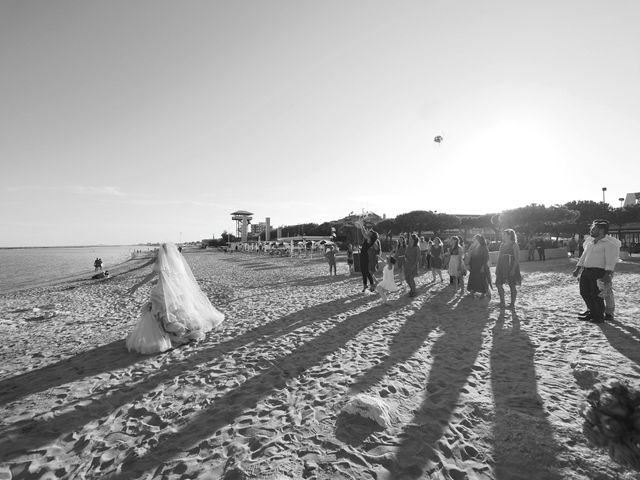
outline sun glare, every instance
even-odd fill
[[[553,145],[553,136],[549,129],[538,122],[523,118],[512,117],[514,118],[502,119],[480,130],[468,148],[483,160],[496,167],[512,167],[528,165],[544,165],[553,160],[556,154]]]
[[[451,152],[456,161],[460,163],[465,173],[459,184],[468,191],[478,191],[478,185],[485,185],[482,201],[487,203],[487,210],[499,210],[507,206],[549,202],[542,189],[553,189],[559,175],[566,167],[561,159],[560,147],[551,125],[546,123],[539,117],[520,115],[504,115],[469,132],[457,152]]]

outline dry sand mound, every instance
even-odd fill
[[[59,284],[0,295],[0,478],[51,478],[376,479],[636,479],[639,473],[612,461],[606,452],[590,444],[583,433],[579,406],[596,382],[622,377],[637,386],[640,378],[640,267],[625,261],[614,279],[618,312],[614,321],[600,325],[586,324],[574,318],[583,308],[570,260],[525,263],[523,284],[516,310],[500,310],[495,302],[454,295],[447,283],[432,283],[430,274],[418,278],[418,297],[396,296],[385,306],[375,294],[362,294],[360,278],[348,276],[346,263],[338,263],[339,276],[330,278],[327,265],[319,259],[276,258],[265,255],[203,251],[185,254],[203,290],[228,319],[203,341],[149,357],[126,352],[123,339],[135,323],[138,309],[150,292],[148,284],[130,297],[125,291],[149,271],[148,266],[121,273],[106,281]],[[385,429],[368,419],[342,411],[352,397],[359,393],[381,399],[388,408],[392,426]]]

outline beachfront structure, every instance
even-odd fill
[[[292,241],[296,243],[301,241],[317,243],[323,241],[327,242],[331,241],[331,236],[317,236],[299,235],[295,235],[297,236],[283,237],[279,236],[277,240],[278,244],[283,242],[288,243]]]
[[[231,213],[233,219],[236,223],[236,238],[241,238],[242,242],[246,244],[247,240],[248,226],[251,222],[253,213],[243,210],[238,210],[238,211]]]
[[[264,222],[260,222],[256,224],[251,224],[251,234],[254,235],[260,235],[266,232],[267,224]]]
[[[640,204],[640,192],[637,192],[633,193],[627,193],[625,198],[624,201],[624,205],[625,207]]]
[[[623,250],[627,250],[631,253],[640,253],[640,222],[633,222],[620,225],[610,225],[609,234],[618,238],[621,242]]]

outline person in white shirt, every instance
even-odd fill
[[[608,220],[593,220],[590,230],[590,236],[585,239],[583,252],[573,273],[574,278],[580,275],[580,293],[588,309],[577,317],[582,320],[594,323],[604,323],[605,304],[598,286],[598,280],[602,280],[606,288],[611,287],[613,273],[615,266],[619,259],[620,249],[620,241],[608,235],[609,225]]]

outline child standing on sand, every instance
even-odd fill
[[[467,273],[464,265],[464,249],[461,243],[461,239],[456,236],[452,236],[450,241],[451,243],[448,271],[454,288],[454,294],[460,287],[460,293],[464,294],[464,275]]]
[[[349,268],[349,272],[351,276],[354,272],[354,255],[353,246],[350,242],[347,247],[347,261]]]
[[[325,254],[326,259],[327,258],[329,265],[329,274],[330,276],[333,270],[334,277],[337,274],[336,260],[334,246],[332,245],[331,245]]]
[[[394,278],[394,266],[396,263],[396,259],[390,255],[387,259],[386,265],[383,270],[383,278],[381,282],[376,286],[375,290],[379,293],[384,304],[388,304],[387,299],[388,294],[395,292],[399,290],[399,288],[396,284]]]

